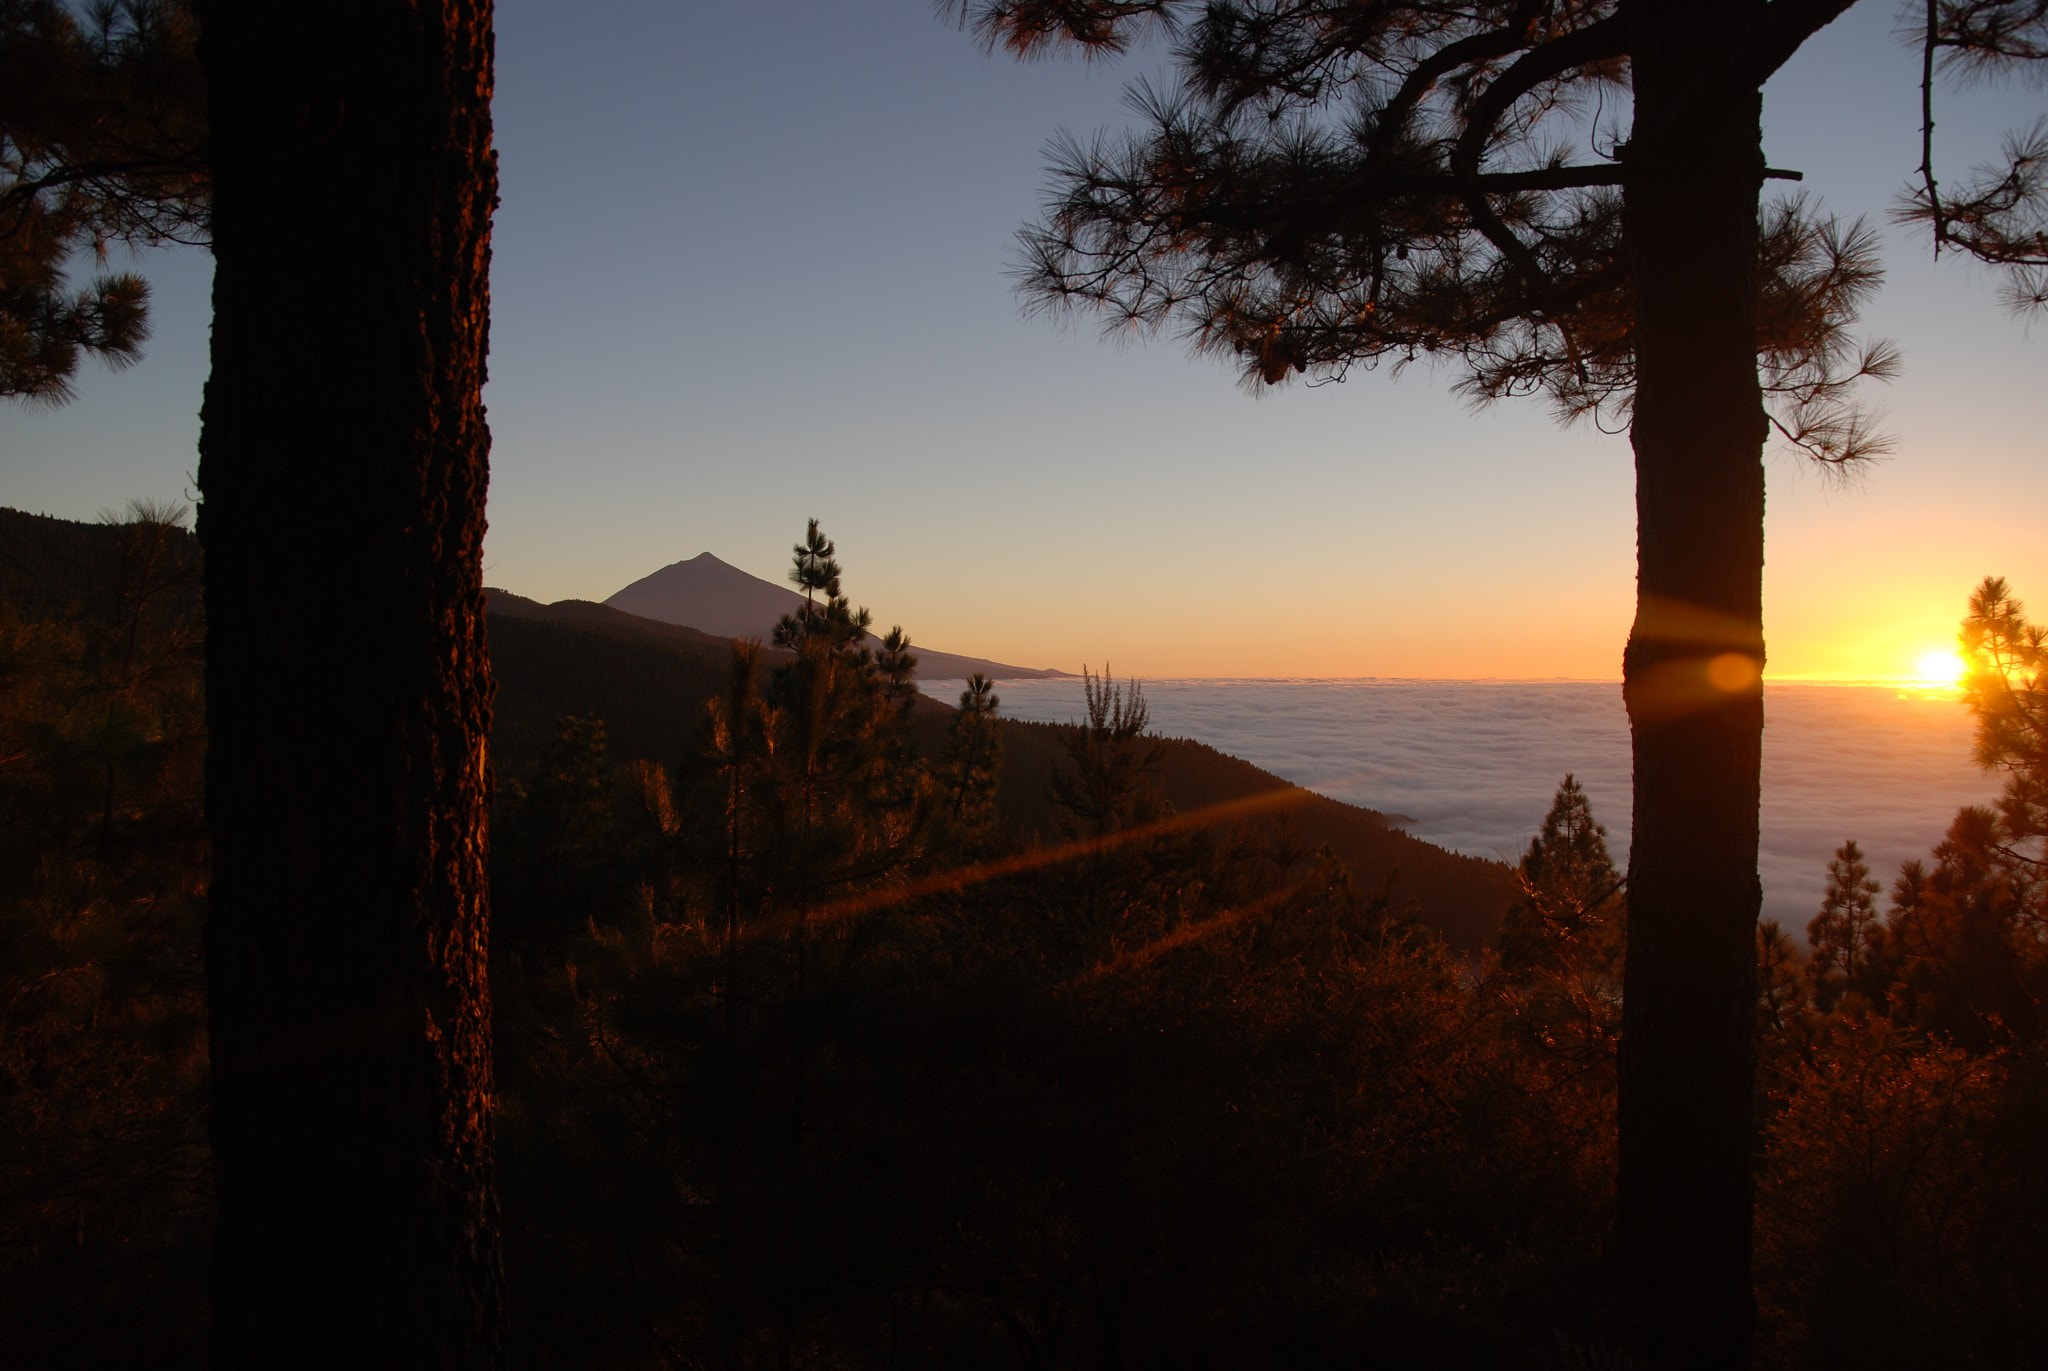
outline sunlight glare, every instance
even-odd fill
[[[1920,655],[1917,664],[1917,678],[1926,684],[1950,687],[1958,685],[1967,671],[1967,664],[1954,650],[1933,650]]]

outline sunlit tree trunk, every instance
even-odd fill
[[[220,1366],[475,1367],[503,1360],[490,1117],[492,1083],[485,965],[486,737],[491,694],[480,580],[488,442],[482,406],[493,197],[490,0],[301,0],[285,5],[213,0],[200,6],[215,145],[215,311],[199,473],[208,637],[208,810],[214,845],[207,946],[219,1224],[215,1276],[215,1359]]]
[[[1742,35],[1756,32],[1759,0],[1685,3],[1633,6],[1634,129],[1626,151],[1625,213],[1635,287],[1637,386],[1632,431],[1638,482],[1639,603],[1625,659],[1625,692],[1633,736],[1635,796],[1629,882],[1630,915],[1620,1067],[1617,1259],[1639,1335],[1656,1367],[1747,1367],[1754,1311],[1749,1282],[1759,787],[1762,723],[1763,442],[1767,424],[1758,380],[1755,311],[1762,156],[1760,91]]]

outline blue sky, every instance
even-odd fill
[[[1189,359],[1171,339],[1104,341],[1091,323],[1024,318],[1005,276],[1014,231],[1038,206],[1048,139],[1125,124],[1125,82],[1160,66],[1156,51],[1114,64],[991,58],[919,0],[656,3],[499,3],[497,126],[504,194],[496,225],[491,411],[495,448],[487,580],[536,598],[600,598],[658,566],[705,551],[772,578],[812,514],[838,539],[852,595],[932,646],[1072,669],[1084,661],[1148,675],[1615,676],[1633,599],[1633,477],[1625,439],[1553,424],[1537,403],[1509,403],[1475,415],[1428,370],[1248,396],[1219,363]],[[1782,455],[1771,460],[1766,626],[1779,675],[1886,676],[1948,641],[1970,585],[1995,571],[2047,608],[2048,324],[2001,313],[1990,276],[1886,225],[1889,282],[1866,325],[1903,346],[1905,375],[1875,396],[1901,441],[1895,455],[1844,487]],[[206,346],[208,261],[187,252],[146,256],[158,318],[148,358],[127,373],[88,371],[68,409],[0,411],[0,501],[69,518],[190,492]],[[1833,210],[1879,221],[1918,158],[1916,58],[1892,40],[1893,10],[1868,0],[1803,51],[1767,92],[1768,153]],[[1941,151],[1953,170],[1995,151],[1998,129],[2042,114],[2040,85],[1945,96]]]

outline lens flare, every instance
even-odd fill
[[[1709,681],[1717,690],[1732,694],[1748,689],[1757,681],[1759,672],[1756,659],[1749,654],[1738,652],[1728,652],[1716,656],[1708,662],[1706,670]]]

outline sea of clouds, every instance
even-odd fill
[[[1618,684],[1574,682],[1214,679],[1143,681],[1155,733],[1191,737],[1329,796],[1399,816],[1413,835],[1459,852],[1514,861],[1536,831],[1563,776],[1573,772],[1586,791],[1618,864],[1626,861],[1630,813],[1630,739]],[[2001,785],[1971,762],[1972,722],[1955,694],[1870,686],[1769,683],[1766,692],[1761,857],[1765,915],[1799,934],[1820,905],[1828,859],[1846,838],[1856,839],[1887,886],[1901,861],[1927,855],[1960,805],[1989,803]],[[1025,721],[1071,722],[1085,711],[1079,679],[1000,681],[1001,714]],[[924,688],[950,703],[961,684],[934,680]]]

